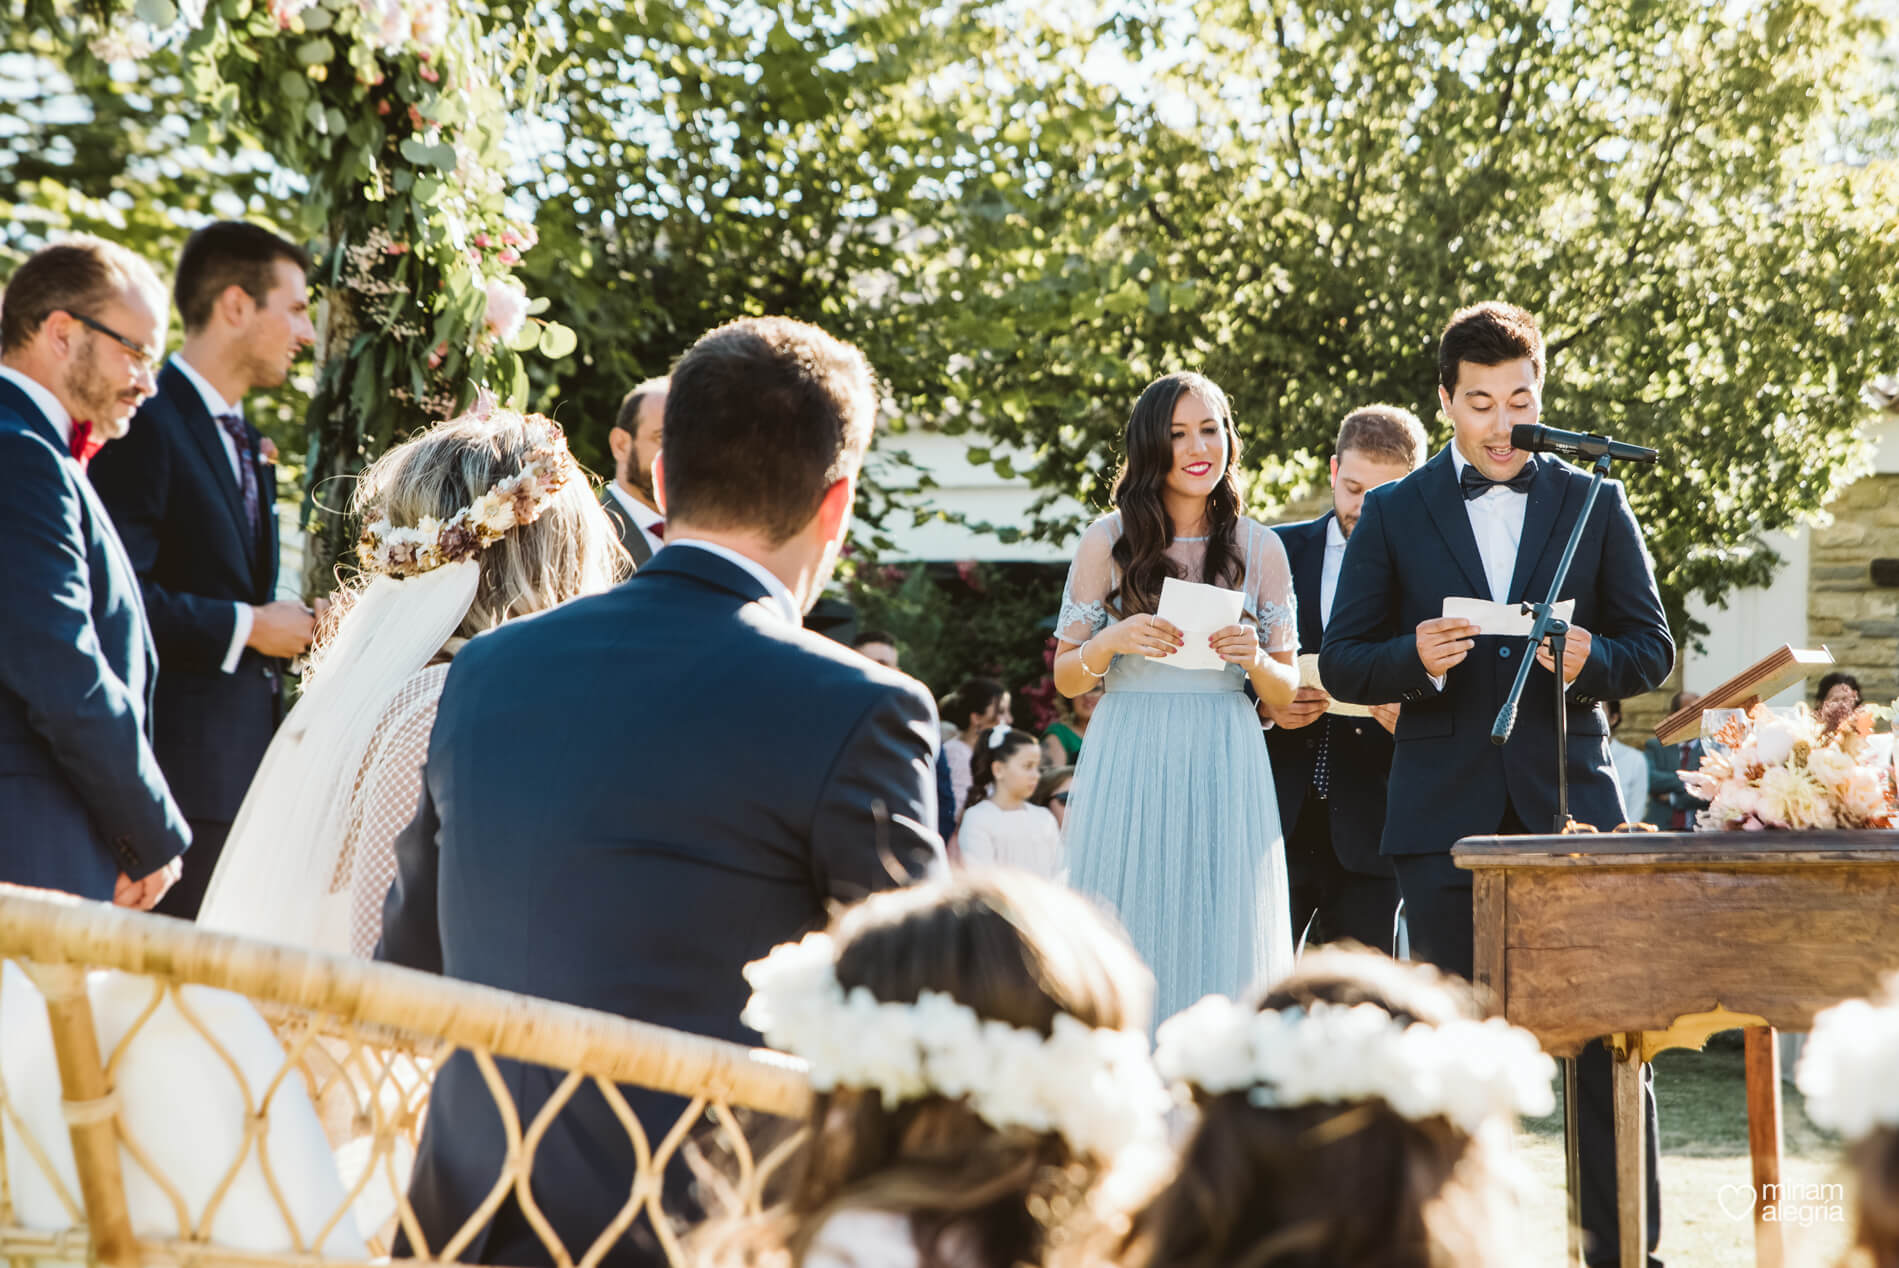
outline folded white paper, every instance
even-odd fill
[[[1534,622],[1534,616],[1521,610],[1519,605],[1504,604],[1477,598],[1447,597],[1443,604],[1442,617],[1460,618],[1479,625],[1479,634],[1508,637],[1528,637]],[[1575,604],[1574,600],[1563,600],[1555,605],[1556,615],[1566,623],[1572,619]]]
[[[1303,653],[1297,659],[1300,686],[1324,689],[1320,679],[1318,667],[1319,655],[1315,653]],[[1328,706],[1327,712],[1336,716],[1355,717],[1370,717],[1370,709],[1365,706],[1344,702],[1333,698]]]
[[[1208,639],[1215,631],[1240,622],[1243,610],[1243,592],[1165,577],[1156,615],[1178,627],[1183,633],[1183,647],[1168,656],[1153,658],[1157,663],[1181,669],[1221,669],[1226,664],[1208,644]]]

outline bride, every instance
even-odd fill
[[[629,569],[614,530],[575,464],[558,425],[542,417],[480,407],[393,448],[362,474],[352,508],[366,524],[358,549],[362,573],[339,592],[313,650],[301,697],[270,746],[237,816],[198,919],[202,927],[368,957],[379,937],[383,901],[394,875],[393,841],[415,811],[435,711],[453,656],[467,640],[505,621],[610,587]]]

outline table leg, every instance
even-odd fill
[[[1612,1054],[1612,1074],[1620,1252],[1621,1268],[1646,1268],[1646,1158],[1640,1034],[1632,1033],[1622,1037],[1621,1051]]]
[[[1569,1268],[1585,1268],[1581,1214],[1578,1115],[1577,1061],[1573,1056],[1562,1059],[1563,1114],[1567,1208],[1567,1240]]]
[[[1745,1027],[1744,1036],[1750,1155],[1755,1196],[1754,1217],[1757,1268],[1779,1268],[1785,1255],[1780,1222],[1768,1218],[1780,1192],[1782,1143],[1780,1071],[1775,1031],[1769,1027]]]

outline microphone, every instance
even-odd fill
[[[1652,464],[1660,461],[1657,450],[1613,440],[1601,435],[1567,431],[1536,424],[1517,424],[1511,428],[1511,444],[1515,448],[1531,452],[1551,452],[1592,460],[1606,455],[1615,460]]]

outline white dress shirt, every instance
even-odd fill
[[[214,421],[226,414],[236,414],[241,417],[241,407],[227,403],[216,389],[179,354],[174,354],[169,360],[199,393],[214,422],[214,429],[223,447],[235,481],[242,488],[242,457],[235,442],[223,426]],[[222,672],[229,674],[235,671],[254,626],[255,614],[251,604],[239,602],[234,604],[235,618],[233,634],[221,667]],[[274,507],[260,507],[260,513],[273,515]]]
[[[669,544],[690,546],[716,555],[738,566],[759,581],[767,590],[766,603],[776,611],[793,627],[803,627],[803,614],[795,598],[783,581],[756,561],[724,546],[700,539],[679,537],[670,540]]]
[[[654,532],[654,526],[663,524],[664,517],[620,487],[617,481],[610,481],[607,487],[634,523],[647,543],[650,551],[656,554],[664,544],[663,539]]]
[[[58,432],[63,443],[70,449],[73,421],[68,412],[51,390],[18,370],[5,366],[0,366],[0,378],[11,383],[23,391]]]
[[[1510,584],[1513,577],[1527,508],[1528,494],[1500,484],[1463,503],[1478,547],[1493,602],[1506,603]],[[1461,482],[1464,469],[1470,464],[1452,442],[1451,453],[1461,498]],[[1436,675],[1430,681],[1441,692],[1447,675]]]
[[[1328,625],[1334,603],[1343,557],[1348,542],[1335,514],[1328,522],[1321,578],[1320,609],[1322,630]]]

